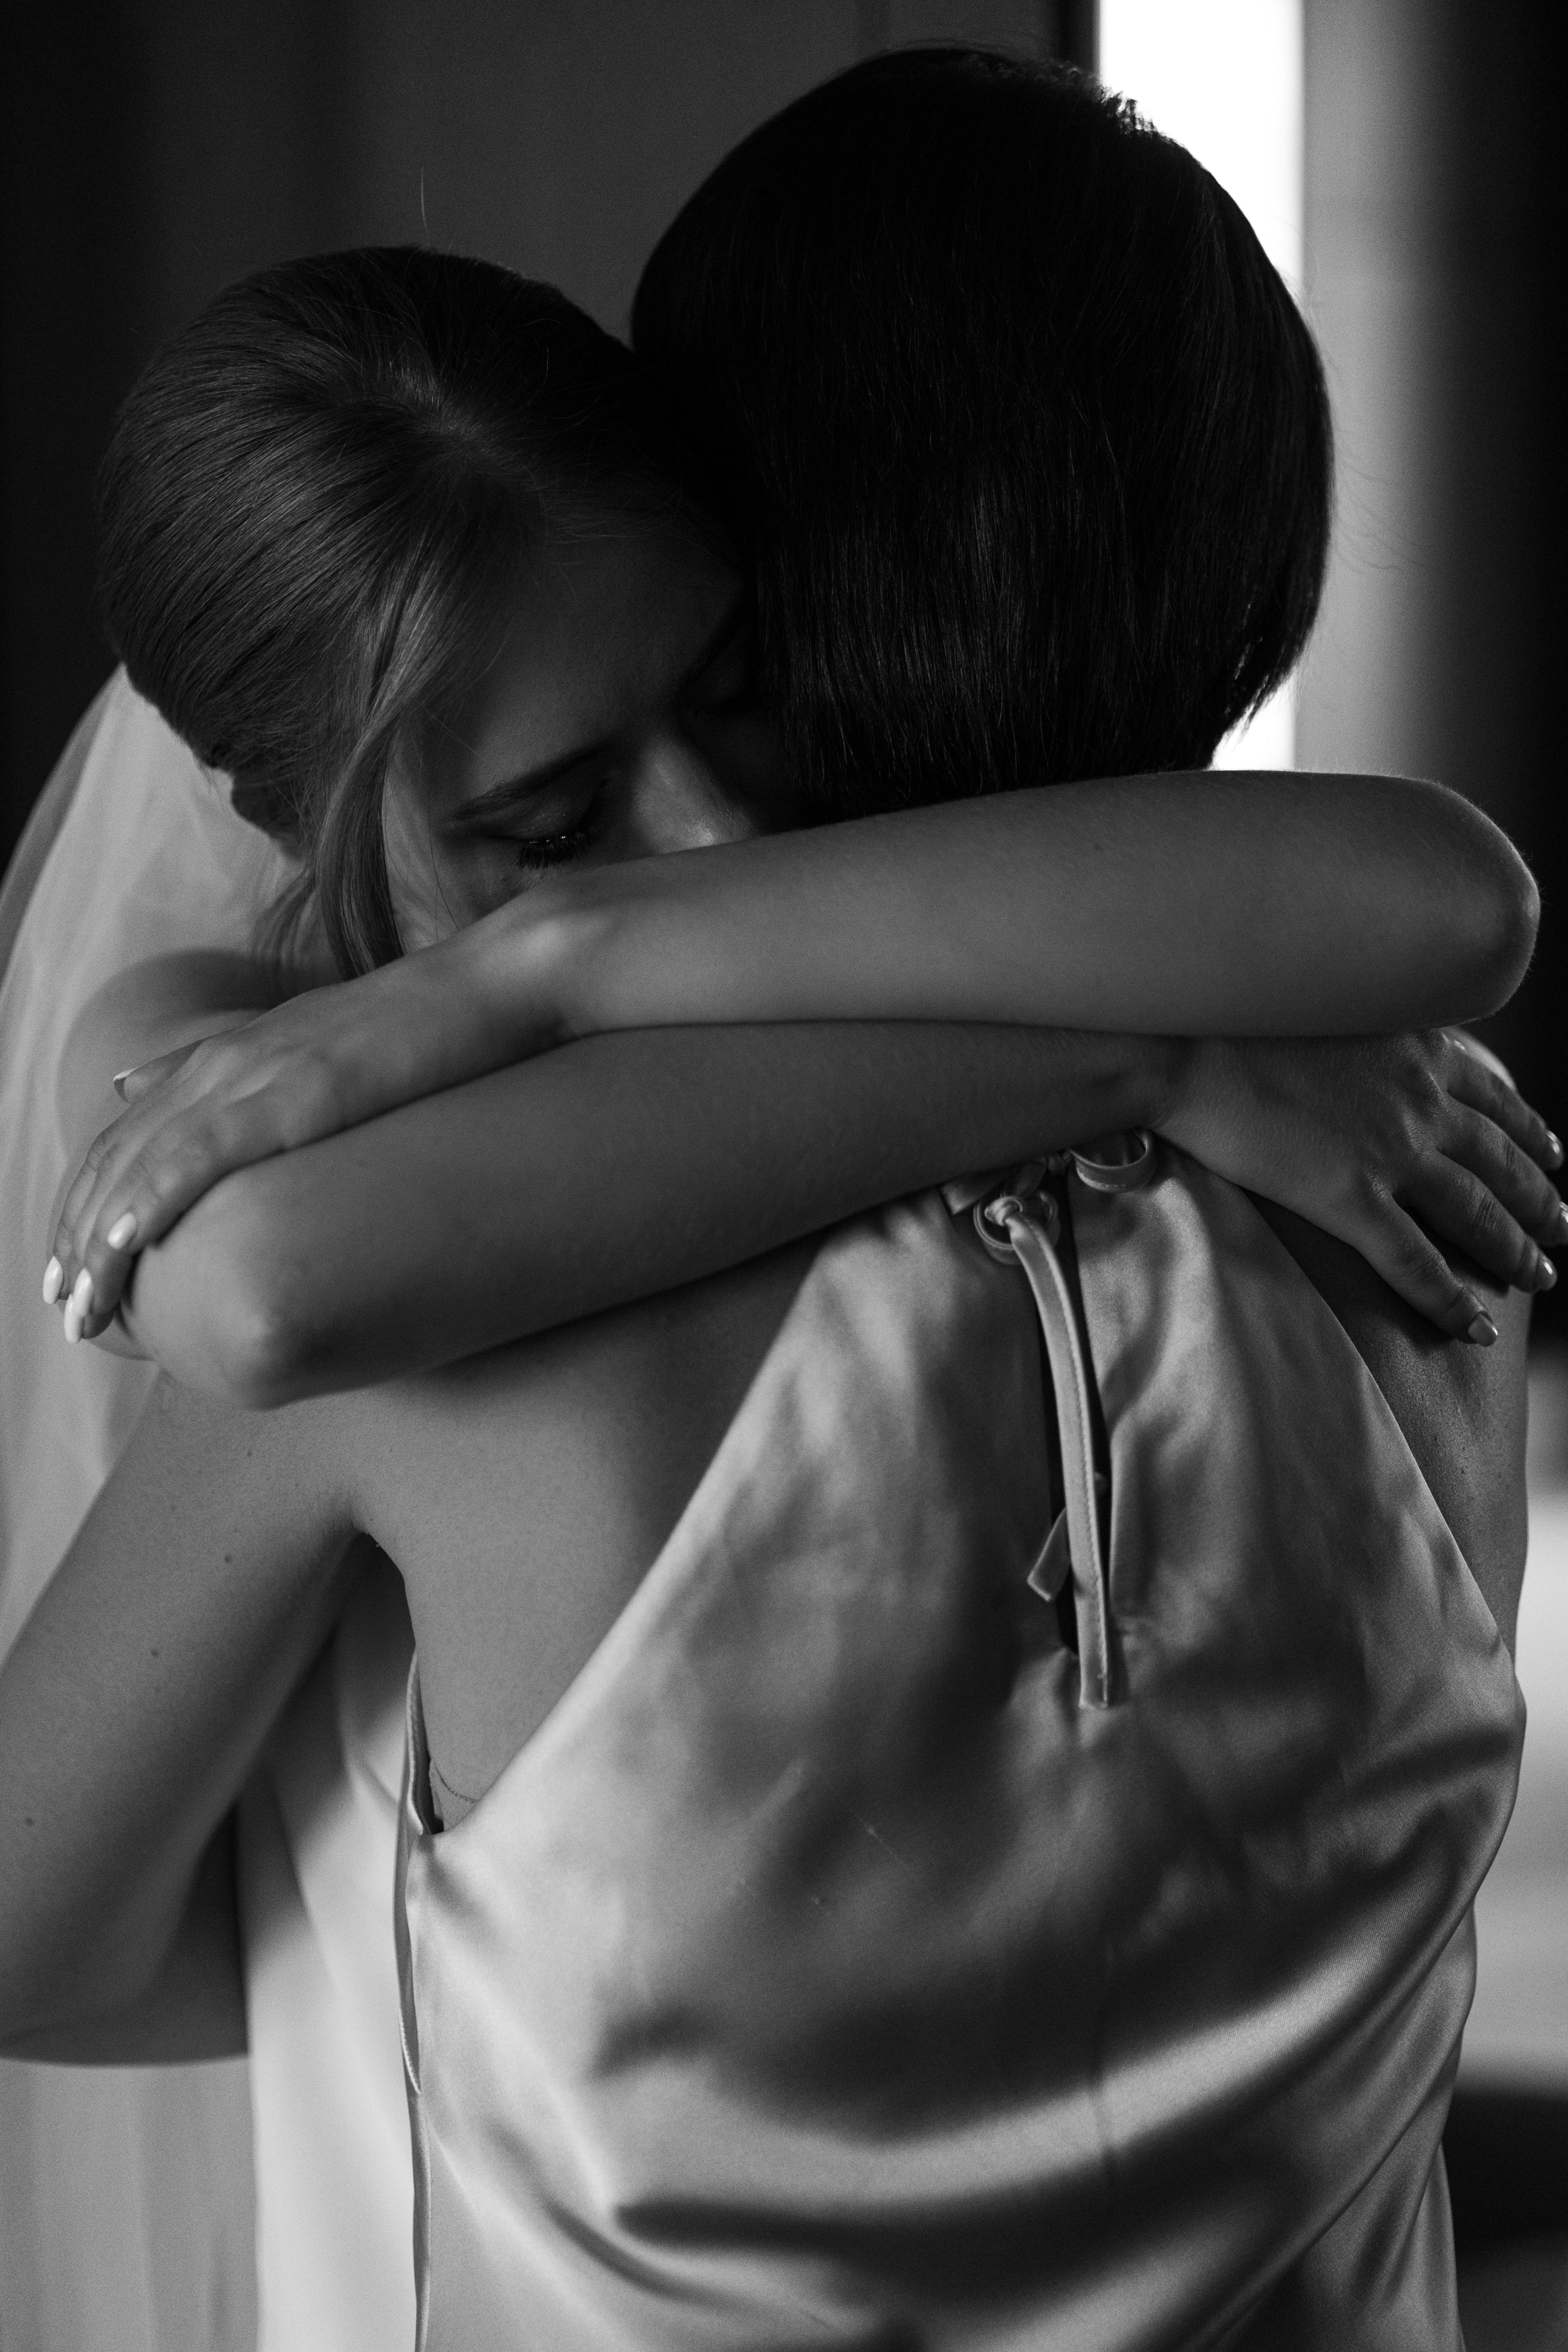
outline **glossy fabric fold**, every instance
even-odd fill
[[[400,1874],[403,1994],[420,2200],[421,2342],[431,2351],[725,2348],[1458,2345],[1438,2135],[1474,1974],[1468,1905],[1507,1822],[1522,1726],[1515,1682],[1493,1623],[1386,1406],[1337,1323],[1244,1198],[1173,1155],[1149,1191],[1114,1197],[1069,1187],[1089,1343],[1110,1443],[1111,1706],[1085,1710],[1055,1609],[1026,1586],[1050,1513],[1038,1343],[1026,1286],[931,1200],[892,1208],[829,1239],[699,1490],[632,1603],[542,1730],[455,1830],[434,1834],[415,1684]]]

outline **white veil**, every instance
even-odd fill
[[[410,2179],[391,1928],[393,1850],[405,1655],[394,1633],[377,1647],[352,1620],[286,1717],[241,1811],[241,1857],[258,2210],[253,2214],[246,2063],[102,2069],[0,2064],[0,2336],[47,2352],[253,2352],[259,2269],[263,2352],[374,2352],[413,2337]],[[68,1171],[55,1087],[65,1041],[84,1003],[117,971],[154,954],[200,948],[244,950],[288,870],[281,852],[233,813],[223,782],[206,772],[121,673],[110,682],[68,746],[0,898],[0,1655],[9,1646],[128,1438],[154,1379],[150,1368],[88,1346],[68,1349],[39,1292],[56,1195]]]
[[[66,759],[81,764],[68,810],[27,898],[0,988],[0,1321],[6,1339],[0,1364],[0,1654],[5,1651],[71,1538],[133,1425],[152,1383],[151,1369],[91,1348],[67,1349],[38,1293],[56,1194],[68,1171],[55,1084],[66,1039],[84,1003],[118,971],[153,955],[191,948],[245,948],[286,870],[280,851],[234,814],[221,782],[208,775],[120,673],[96,703],[86,744],[79,730]]]

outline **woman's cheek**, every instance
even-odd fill
[[[387,874],[399,937],[405,952],[415,952],[446,940],[515,897],[527,881],[510,847],[483,845],[455,855],[440,846],[428,835],[402,835],[390,824],[386,831]]]
[[[398,933],[405,953],[416,952],[450,936],[463,923],[451,908],[450,894],[433,861],[417,864],[411,860],[401,861],[395,866],[389,858],[388,879]]]
[[[428,910],[429,919],[444,921],[443,936],[477,921],[523,893],[537,877],[521,864],[515,845],[502,844],[469,855],[441,860],[438,881],[439,907]]]

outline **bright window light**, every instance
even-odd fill
[[[1301,0],[1099,0],[1099,68],[1104,84],[1132,98],[1144,118],[1188,149],[1228,192],[1250,222],[1267,253],[1298,297],[1302,284],[1302,142],[1303,70]],[[1219,748],[1215,764],[1228,767],[1278,767],[1294,764],[1294,688],[1289,685]]]

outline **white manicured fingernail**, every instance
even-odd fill
[[[93,1280],[89,1270],[83,1268],[79,1274],[71,1293],[70,1305],[80,1319],[84,1319],[93,1306]]]
[[[1470,1343],[1486,1346],[1495,1343],[1499,1336],[1498,1328],[1490,1317],[1484,1310],[1478,1313],[1468,1327],[1466,1335]]]
[[[60,1297],[64,1280],[63,1269],[58,1259],[52,1255],[46,1266],[42,1286],[42,1296],[44,1303],[48,1306],[53,1306]]]
[[[85,1318],[84,1313],[78,1306],[74,1293],[64,1309],[63,1331],[67,1345],[75,1345],[81,1338]]]
[[[109,1230],[105,1237],[107,1245],[117,1251],[127,1249],[137,1232],[137,1220],[133,1213],[125,1212]]]

